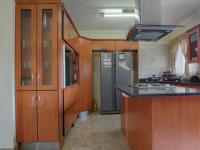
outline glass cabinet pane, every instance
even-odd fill
[[[21,85],[25,86],[29,86],[32,85],[32,56],[31,39],[31,19],[32,15],[31,10],[22,10],[21,13]]]
[[[190,41],[189,40],[190,44],[189,42],[190,46],[190,55],[191,59],[197,58],[198,56],[198,51],[197,53],[198,45],[198,39],[197,32],[192,33],[189,37]]]
[[[43,10],[42,13],[42,84],[45,85],[51,85],[53,81],[53,49],[53,45],[52,40],[53,42],[53,38],[52,31],[53,33],[52,22],[52,10]]]

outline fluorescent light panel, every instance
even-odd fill
[[[121,8],[112,8],[108,9],[101,9],[101,14],[100,12],[101,16],[106,17],[133,17],[138,18],[140,17],[136,14],[138,13],[135,13],[135,10],[132,10],[134,12],[130,12],[131,10],[131,9]],[[125,10],[130,10],[128,11]]]
[[[122,14],[118,13],[106,13],[102,14],[103,16],[104,17],[137,17],[139,16],[134,13],[120,13]]]
[[[113,9],[101,9],[101,12],[104,13],[123,13],[123,9],[117,8]]]

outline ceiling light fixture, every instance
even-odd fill
[[[104,17],[138,17],[138,15],[134,13],[120,13],[122,14],[118,13],[105,13],[101,15]]]
[[[139,17],[139,16],[136,12],[136,10],[128,8],[111,8],[109,9],[103,9],[99,10],[102,12],[98,13],[103,17],[134,17],[138,19]]]
[[[123,13],[123,9],[119,8],[115,8],[113,9],[101,9],[100,11],[103,13]]]

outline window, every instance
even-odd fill
[[[176,61],[175,70],[176,68],[176,74],[179,75],[184,75],[185,73],[185,65],[186,61],[183,53],[181,48],[180,44],[179,44],[177,52]]]

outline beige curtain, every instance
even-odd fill
[[[177,54],[179,46],[179,39],[177,38],[175,39],[170,42],[171,48],[171,72],[174,74],[176,74],[176,67],[175,69]]]
[[[186,61],[185,66],[185,74],[186,78],[189,77],[189,67],[188,60],[187,56],[188,58],[187,53],[188,41],[187,36],[188,35],[184,34],[183,35],[179,37],[181,49],[185,58]]]

